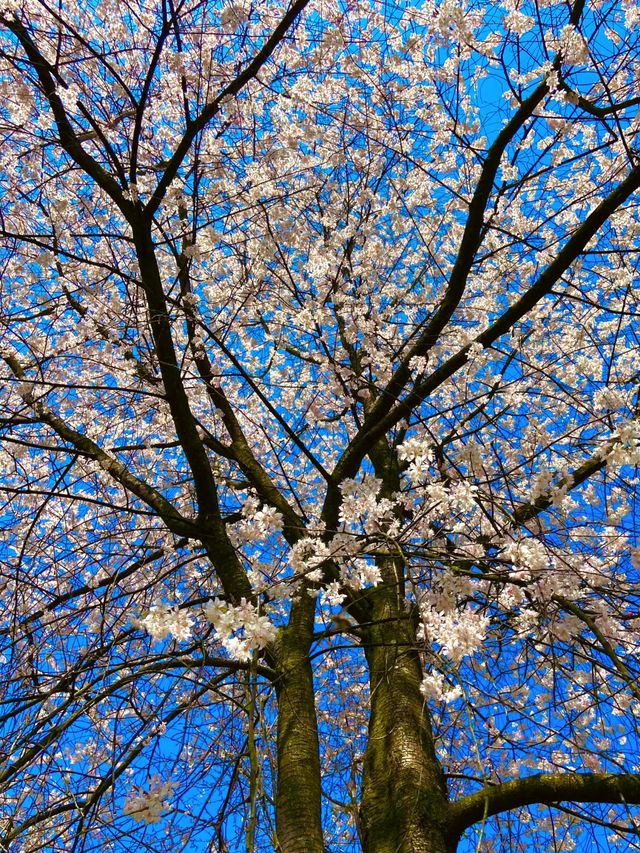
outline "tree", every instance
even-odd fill
[[[637,729],[639,620],[636,467],[640,462],[638,309],[640,12],[632,0],[412,3],[194,0],[63,2],[4,0],[0,13],[2,78],[1,490],[2,696],[0,820],[4,850],[134,850],[450,853],[456,849],[629,849],[638,835],[633,806],[640,803]]]

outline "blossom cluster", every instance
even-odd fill
[[[172,636],[176,641],[188,641],[191,637],[194,620],[187,610],[174,605],[158,604],[150,607],[147,613],[134,621],[135,627],[143,628],[156,642]]]
[[[233,659],[241,661],[249,660],[253,651],[265,647],[276,638],[277,628],[266,615],[261,614],[257,607],[243,598],[237,606],[217,598],[205,604],[204,613],[208,621],[213,625],[217,639]]]
[[[455,702],[462,694],[462,688],[458,685],[451,687],[442,674],[435,671],[432,671],[425,674],[421,682],[420,691],[426,700],[438,701],[442,701],[448,704]]]
[[[162,812],[166,810],[173,790],[173,786],[170,780],[164,782],[157,776],[149,778],[149,784],[147,788],[134,788],[125,801],[122,812],[134,820],[148,825],[158,823],[162,818]]]
[[[437,610],[432,607],[421,607],[422,623],[420,636],[440,647],[442,654],[454,663],[458,663],[464,658],[472,655],[479,650],[486,635],[489,627],[489,619],[484,615],[469,607],[456,608],[447,611]]]

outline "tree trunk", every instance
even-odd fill
[[[278,677],[276,681],[276,692],[278,704],[276,817],[277,853],[325,853],[321,825],[319,748],[312,669],[309,659],[309,651],[313,628],[314,600],[307,596],[294,604],[289,625],[283,629],[278,646]]]
[[[398,610],[395,590],[384,584],[373,593],[373,625],[366,633],[365,651],[370,673],[370,714],[368,743],[364,761],[361,818],[364,853],[453,853],[458,842],[447,830],[448,799],[444,775],[435,753],[428,711],[420,691],[422,668],[415,646],[413,626],[408,614]]]

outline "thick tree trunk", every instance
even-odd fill
[[[278,774],[276,794],[276,828],[278,853],[323,853],[324,848],[321,824],[319,747],[312,670],[309,658],[309,650],[313,627],[313,610],[315,603],[310,597],[294,605],[292,617],[288,626],[283,631],[278,646],[278,677],[276,681],[278,708],[277,754]]]
[[[405,609],[405,567],[402,555],[390,553],[377,558],[383,581],[368,596],[371,607],[370,625],[361,631],[369,671],[370,693],[370,712],[368,738],[363,771],[361,813],[363,853],[453,853],[458,845],[448,828],[448,797],[444,774],[436,756],[428,711],[420,689],[423,672],[415,641],[415,624]],[[381,497],[392,497],[400,491],[400,474],[396,450],[381,440],[369,451],[376,475],[382,482]]]
[[[398,611],[396,591],[382,585],[372,596],[374,602],[373,627],[367,631],[365,650],[370,672],[370,697],[371,706],[368,743],[364,763],[361,814],[364,853],[453,853],[458,841],[447,830],[448,801],[445,779],[434,750],[433,737],[427,709],[420,691],[422,668],[415,648],[413,627],[406,613]]]

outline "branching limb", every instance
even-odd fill
[[[544,270],[533,285],[490,326],[473,341],[447,360],[392,408],[385,416],[363,428],[354,438],[343,454],[334,471],[335,480],[354,475],[363,459],[377,440],[404,419],[410,416],[424,400],[466,364],[473,344],[479,344],[484,348],[489,347],[502,336],[507,333],[547,295],[560,278],[575,261],[611,215],[623,205],[640,187],[640,165],[636,165],[622,182],[608,194],[575,231],[553,260]]]
[[[57,127],[61,146],[85,173],[91,177],[95,182],[116,204],[125,214],[131,210],[131,204],[125,197],[121,186],[82,146],[79,138],[72,126],[57,90],[51,66],[38,49],[25,26],[17,18],[7,19],[4,15],[0,15],[0,24],[8,28],[17,38],[38,78],[42,92],[49,104]]]
[[[194,537],[196,532],[193,522],[181,515],[175,507],[158,491],[132,474],[126,466],[104,450],[90,438],[69,426],[66,422],[48,409],[43,402],[36,399],[31,385],[26,378],[23,367],[14,355],[5,355],[4,359],[14,376],[22,383],[20,395],[25,403],[35,414],[41,422],[46,424],[63,439],[79,451],[93,459],[118,483],[141,500],[159,515],[170,530],[180,536]]]
[[[501,131],[488,151],[471,202],[462,238],[445,293],[438,308],[404,358],[369,414],[364,429],[389,411],[410,377],[411,358],[427,354],[438,340],[441,333],[448,323],[463,297],[467,281],[482,240],[485,211],[504,152],[509,144],[532,115],[549,91],[546,81],[536,87],[534,91],[520,106],[509,122]]]
[[[226,101],[236,96],[249,81],[255,77],[271,56],[297,18],[308,4],[309,0],[297,0],[290,7],[261,49],[241,72],[220,93],[213,101],[208,104],[188,126],[168,163],[155,191],[146,205],[145,212],[148,216],[153,216],[177,173],[195,138],[218,113]]]
[[[451,831],[459,837],[467,828],[484,819],[509,810],[536,804],[551,805],[561,802],[628,804],[640,804],[640,774],[597,774],[564,773],[560,774],[539,774],[487,787],[449,805],[449,824]]]

